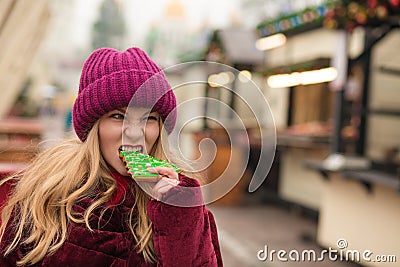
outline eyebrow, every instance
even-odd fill
[[[121,112],[124,113],[126,112],[126,108],[117,108],[116,110]]]
[[[159,118],[161,116],[157,113],[159,112],[153,111],[152,111],[148,113],[147,112],[144,114],[142,115],[148,114],[149,114],[149,115],[154,113],[155,116],[156,114]]]

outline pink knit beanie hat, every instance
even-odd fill
[[[76,133],[80,140],[85,141],[88,134],[96,121],[103,115],[112,110],[129,106],[133,106],[149,108],[158,112],[164,122],[164,126],[168,133],[171,133],[175,125],[176,119],[176,99],[171,87],[162,71],[149,57],[145,52],[138,48],[132,47],[123,52],[110,48],[101,48],[93,52],[87,59],[84,64],[81,75],[78,95],[73,107],[73,125]]]

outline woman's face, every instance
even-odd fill
[[[149,113],[148,109],[142,108],[134,108],[130,107],[126,113],[126,108],[113,110],[102,116],[99,120],[99,135],[100,149],[103,157],[109,165],[122,175],[128,175],[126,168],[119,156],[119,151],[123,146],[138,149],[143,148],[143,153],[147,154],[150,152],[159,136],[160,130],[159,122],[160,118],[159,114],[156,112]]]

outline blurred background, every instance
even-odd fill
[[[242,153],[242,131],[234,142],[230,139],[225,126],[235,129],[230,112],[211,102],[183,107],[183,116],[178,118],[178,126],[183,126],[180,147],[187,158],[198,158],[200,141],[204,138],[211,138],[216,146],[215,159],[206,171],[208,183],[219,178],[231,160],[234,166],[226,175],[237,175],[243,167],[242,177],[230,192],[209,206],[216,216],[225,266],[354,266],[382,266],[382,262],[365,260],[333,261],[328,259],[316,262],[260,260],[256,254],[267,245],[270,250],[338,249],[337,241],[342,238],[347,241],[349,250],[372,250],[374,255],[387,255],[392,261],[384,266],[400,266],[400,212],[400,52],[400,1],[396,0],[168,0],[34,0],[0,0],[0,177],[22,168],[38,152],[65,138],[74,136],[71,123],[71,109],[78,90],[80,70],[86,57],[96,48],[107,46],[123,50],[132,46],[141,47],[163,68],[191,61],[210,61],[222,63],[235,68],[239,74],[215,68],[200,67],[170,68],[165,71],[172,85],[199,78],[207,82],[181,88],[175,91],[179,103],[198,97],[217,100],[236,112],[243,123],[250,153]],[[276,126],[276,135],[270,134],[277,146],[271,163],[262,158],[264,130],[274,131]],[[248,191],[249,182],[254,175],[268,178],[253,194]],[[185,124],[196,114],[215,117],[219,123],[204,118]],[[263,173],[255,172],[259,163],[271,171]],[[269,103],[268,109],[258,97],[260,93]],[[259,122],[248,106],[261,117]],[[211,190],[205,193],[212,196],[219,193]],[[247,99],[246,103],[234,93]]]

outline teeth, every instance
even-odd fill
[[[143,151],[143,146],[140,145],[132,146],[123,145],[121,148],[121,150],[129,152],[138,152],[142,153]]]

